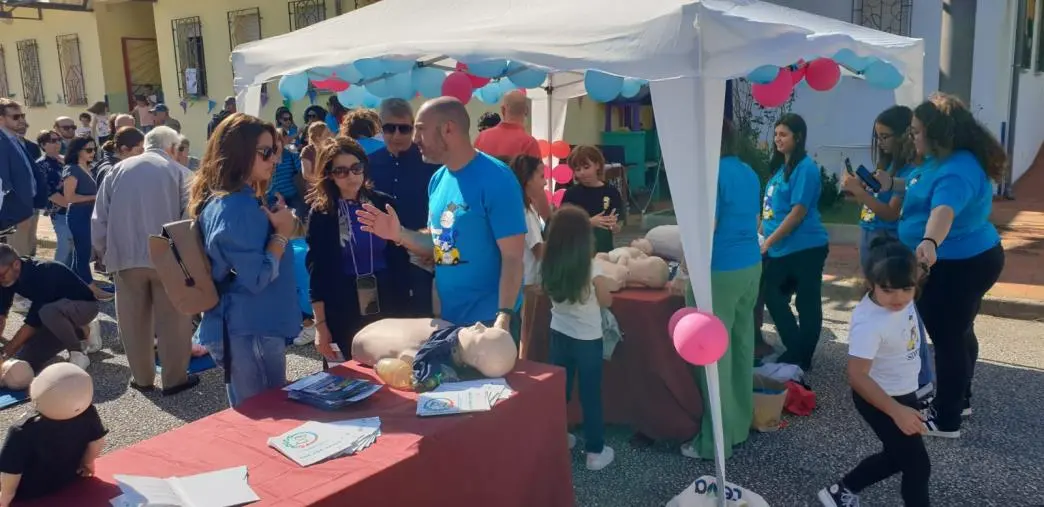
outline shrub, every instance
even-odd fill
[[[843,199],[839,184],[839,179],[836,174],[828,173],[821,164],[820,169],[821,182],[822,186],[821,195],[818,204],[819,211],[829,210],[839,205]]]

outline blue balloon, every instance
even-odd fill
[[[632,78],[625,78],[621,88],[620,94],[626,98],[635,98],[640,92],[645,83],[641,80]]]
[[[468,72],[475,76],[486,78],[497,78],[503,76],[508,67],[507,61],[502,59],[492,60],[469,62],[465,62],[468,68]]]
[[[361,74],[366,79],[372,79],[383,75],[386,71],[386,65],[384,61],[374,58],[364,58],[354,62],[354,66]]]
[[[371,94],[381,98],[388,98],[392,96],[392,91],[389,85],[389,78],[380,78],[376,80],[369,82],[365,85],[366,90]]]
[[[624,82],[624,78],[617,76],[593,70],[588,70],[585,74],[584,82],[587,93],[594,100],[598,102],[608,102],[614,100],[620,95]]]
[[[508,78],[502,78],[498,80],[490,82],[487,86],[496,86],[500,91],[502,95],[514,90],[519,89],[519,87],[515,84]]]
[[[343,91],[337,93],[337,97],[340,103],[347,108],[356,108],[361,107],[366,96],[366,91],[364,87],[353,85]]]
[[[306,73],[285,75],[281,77],[278,86],[281,96],[285,99],[295,101],[304,98],[308,90],[309,81]]]
[[[381,102],[381,98],[374,95],[370,93],[367,93],[363,100],[363,107],[373,109],[379,107]]]
[[[346,64],[334,68],[333,70],[336,75],[341,79],[352,84],[357,84],[364,80],[364,77],[360,71],[352,64]]]
[[[439,69],[427,66],[415,68],[411,76],[413,87],[426,98],[435,98],[442,95],[442,86],[446,76],[445,72]]]
[[[864,72],[876,59],[872,57],[860,57],[855,52],[850,49],[845,48],[838,51],[833,55],[833,60],[839,64],[855,72]]]
[[[491,82],[475,91],[475,96],[482,102],[488,104],[498,104],[505,92],[498,83]]]
[[[779,72],[779,67],[772,65],[762,65],[751,72],[747,75],[747,79],[752,82],[760,84],[769,84],[775,80]]]
[[[417,62],[413,60],[397,59],[385,59],[383,62],[384,71],[388,73],[402,73],[407,72],[414,68]]]
[[[520,88],[536,88],[541,86],[547,78],[547,72],[537,69],[527,67],[524,63],[514,61],[509,63],[507,71],[508,79],[515,85]]]
[[[398,98],[406,100],[411,100],[416,94],[416,90],[413,83],[411,70],[395,74],[385,79],[387,82],[387,86],[390,93],[390,97]]]
[[[336,71],[334,68],[328,67],[318,67],[311,69],[307,72],[309,79],[314,80],[322,80],[330,78]]]
[[[868,66],[863,74],[865,79],[868,84],[874,87],[889,90],[895,89],[902,85],[904,81],[903,75],[892,65],[884,61],[878,60]]]

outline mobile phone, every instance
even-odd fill
[[[865,185],[876,193],[881,191],[881,184],[865,166],[861,165],[856,169],[856,174]]]
[[[845,157],[844,162],[845,168],[848,173],[852,175],[855,175],[855,171],[853,169],[849,158]]]

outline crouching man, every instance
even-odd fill
[[[79,279],[68,267],[56,262],[21,256],[10,245],[0,244],[0,333],[6,328],[7,318],[15,293],[27,299],[31,305],[22,327],[18,329],[11,340],[3,344],[2,355],[4,359],[17,357],[28,362],[37,374],[62,350],[68,351],[70,362],[86,370],[90,363],[86,353],[101,340],[87,329],[99,312],[98,303],[89,286]]]

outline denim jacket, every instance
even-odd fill
[[[222,293],[218,306],[204,313],[198,332],[198,341],[205,346],[220,344],[222,339],[222,317],[227,318],[229,336],[263,336],[286,337],[296,336],[300,332],[302,317],[298,304],[292,249],[288,248],[278,261],[266,249],[273,230],[252,189],[245,188],[239,191],[216,198],[206,205],[200,216],[201,231],[205,250],[211,263],[212,277]],[[234,272],[230,284],[224,284]]]

